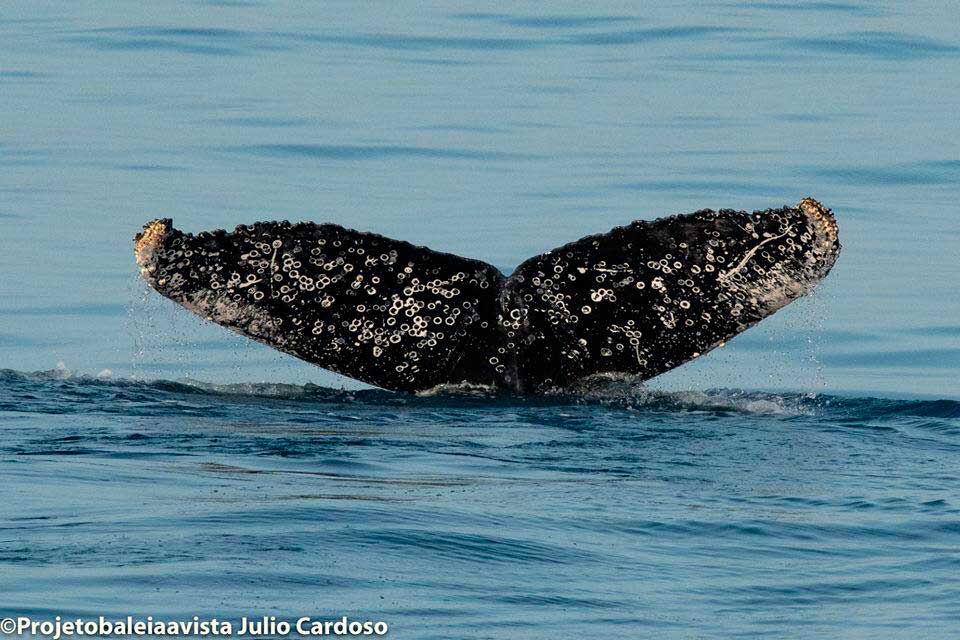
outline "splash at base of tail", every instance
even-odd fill
[[[268,222],[194,235],[175,230],[170,219],[153,220],[135,238],[135,254],[143,277],[155,290],[204,318],[311,363],[382,388],[415,393],[448,384],[483,385],[519,393],[539,393],[581,385],[595,378],[626,375],[645,380],[701,356],[813,289],[831,269],[840,252],[836,222],[830,210],[808,197],[795,206],[755,212],[705,210],[627,225],[581,239],[525,261],[508,278],[490,264],[331,224]]]

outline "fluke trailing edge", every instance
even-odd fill
[[[752,213],[706,210],[631,224],[573,242],[525,261],[508,277],[486,263],[331,224],[268,222],[194,235],[174,230],[171,219],[152,220],[136,238],[136,258],[144,278],[154,289],[202,317],[309,362],[386,389],[416,392],[449,382],[489,385],[519,393],[540,393],[568,387],[593,376],[628,375],[646,380],[707,352],[809,291],[830,271],[840,251],[836,221],[829,210],[808,197],[795,206]]]

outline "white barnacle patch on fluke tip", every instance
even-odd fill
[[[156,219],[146,224],[142,232],[135,236],[135,256],[138,264],[148,275],[156,271],[156,265],[153,261],[154,253],[163,243],[163,239],[171,228],[172,220],[168,219]]]
[[[752,213],[710,210],[635,223],[580,240],[524,262],[509,278],[485,263],[330,224],[271,222],[194,235],[176,231],[169,219],[151,221],[136,238],[135,253],[144,279],[160,293],[205,318],[302,359],[388,389],[415,391],[462,383],[499,387],[518,392],[543,392],[598,375],[628,375],[644,380],[707,352],[813,288],[831,268],[839,252],[836,223],[830,211],[810,198],[795,206]]]

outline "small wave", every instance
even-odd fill
[[[463,382],[461,383],[445,383],[437,385],[429,389],[415,394],[419,397],[432,397],[448,395],[455,396],[480,397],[491,397],[497,395],[497,390],[494,386]]]
[[[480,385],[454,384],[441,385],[417,395],[401,394],[378,389],[338,389],[318,385],[262,382],[216,383],[189,379],[169,380],[148,380],[114,377],[107,369],[96,375],[74,372],[61,364],[56,369],[28,372],[0,368],[0,390],[12,393],[11,404],[0,402],[0,407],[10,406],[21,412],[49,410],[51,399],[61,401],[60,410],[69,411],[67,405],[84,406],[90,411],[103,410],[103,404],[122,400],[128,403],[162,402],[172,411],[179,405],[169,402],[183,397],[227,403],[249,404],[251,400],[282,401],[344,405],[427,407],[443,408],[584,406],[595,405],[634,411],[734,413],[788,417],[830,414],[848,419],[871,420],[891,417],[941,419],[960,419],[960,401],[945,399],[920,400],[868,397],[847,397],[816,393],[759,391],[738,389],[678,390],[653,389],[630,377],[593,377],[570,389],[557,390],[542,396],[517,396]],[[122,411],[125,407],[111,407],[110,412]],[[196,409],[191,405],[182,405],[185,409]]]
[[[773,415],[813,415],[820,404],[819,396],[815,394],[750,391],[731,389],[693,390],[658,390],[646,386],[642,380],[633,376],[617,375],[599,375],[586,378],[570,389],[559,389],[552,392],[558,397],[574,398],[582,402],[590,402],[635,409],[644,408],[656,410],[726,412]]]
[[[339,406],[461,408],[602,406],[612,409],[655,412],[727,413],[776,417],[819,416],[859,421],[923,418],[937,422],[951,421],[960,417],[960,402],[946,399],[914,400],[866,397],[845,397],[826,394],[754,391],[741,389],[673,390],[653,389],[630,377],[594,377],[583,381],[574,388],[557,390],[542,396],[518,396],[481,385],[444,384],[417,395],[407,395],[379,389],[337,389],[308,383],[254,382],[219,383],[188,379],[172,380],[147,380],[114,377],[107,369],[96,375],[73,372],[61,364],[56,369],[28,372],[0,368],[0,391],[10,391],[11,403],[0,402],[0,407],[23,412],[49,412],[56,403],[56,412],[120,412],[159,403],[165,411],[197,411],[196,404],[249,404],[252,400],[293,402]]]

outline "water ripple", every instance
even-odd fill
[[[768,2],[747,0],[743,2],[738,2],[728,5],[740,9],[786,12],[839,13],[859,15],[880,15],[880,7],[863,4],[857,4],[845,2],[828,2],[824,1],[798,2]]]
[[[922,186],[927,185],[954,185],[960,177],[960,161],[946,160],[936,160],[876,167],[850,166],[807,168],[806,173],[814,177],[841,184],[869,187]]]
[[[516,27],[535,29],[574,29],[607,26],[613,24],[636,22],[638,18],[631,16],[624,16],[598,15],[594,16],[574,15],[557,15],[523,16],[495,13],[455,13],[450,16],[456,19],[479,22],[487,22]]]
[[[490,151],[469,149],[421,147],[398,145],[336,145],[314,144],[260,144],[226,148],[225,151],[272,157],[303,157],[316,159],[349,161],[390,159],[395,158],[419,158],[465,160],[485,160],[530,159],[537,156],[500,151]]]
[[[847,55],[862,56],[885,61],[903,61],[960,55],[960,46],[925,37],[907,34],[876,31],[863,31],[834,36],[808,37],[796,37],[777,42],[777,46],[784,46],[809,52],[827,55]]]

